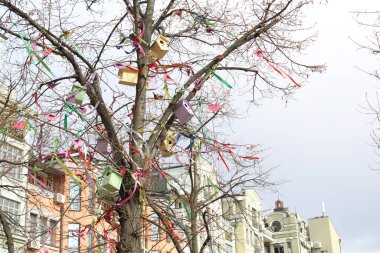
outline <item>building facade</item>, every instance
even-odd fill
[[[336,230],[328,216],[315,217],[308,220],[308,230],[312,247],[311,253],[341,253],[341,240]]]
[[[0,164],[0,208],[3,214],[3,217],[9,225],[13,236],[14,249],[20,252],[24,251],[26,240],[26,233],[25,229],[26,219],[26,199],[27,171],[28,171],[27,164],[29,147],[24,140],[28,137],[23,129],[16,129],[12,124],[16,124],[19,119],[17,117],[17,111],[19,107],[16,101],[14,94],[9,91],[6,87],[0,84],[0,121],[2,122],[0,130],[0,160],[2,161]],[[4,253],[8,252],[6,243],[6,239],[4,229],[0,224],[0,252]]]
[[[52,253],[75,253],[84,252],[88,253],[97,252],[99,247],[102,252],[110,252],[110,248],[116,246],[110,242],[117,239],[117,228],[110,225],[117,223],[114,211],[108,217],[98,223],[96,218],[101,214],[108,210],[111,206],[102,200],[96,199],[96,186],[95,182],[88,178],[82,181],[82,185],[77,182],[65,172],[56,162],[52,162],[41,171],[30,173],[28,184],[27,218],[26,229],[29,234],[29,238],[27,248],[27,253],[40,252],[41,248],[49,250]],[[84,177],[85,173],[84,168],[87,166],[80,164],[78,165],[68,160],[62,159],[64,165],[72,171],[75,175]],[[106,240],[107,237],[111,240]]]

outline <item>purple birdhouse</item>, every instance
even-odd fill
[[[174,111],[174,114],[182,124],[189,122],[194,115],[194,113],[187,100],[180,100],[177,104]]]
[[[111,147],[109,143],[106,139],[102,138],[97,139],[96,150],[100,153],[104,155],[107,155],[111,153]]]

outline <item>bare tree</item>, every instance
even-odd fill
[[[365,40],[360,39],[352,36],[354,43],[362,50],[368,53],[370,57],[374,57],[378,59],[378,55],[380,52],[380,11],[376,10],[362,11],[358,11],[354,12],[355,16],[354,17],[357,22],[359,26],[363,27],[367,31],[369,31],[365,39]],[[379,131],[380,113],[380,102],[378,93],[374,94],[366,94],[367,105],[360,107],[361,112],[373,116],[373,129],[371,133],[372,143],[376,154],[380,155],[379,151],[380,145]],[[380,79],[380,73],[378,68],[376,67],[370,70],[367,69],[363,70],[359,65],[358,67],[360,70],[377,79]],[[372,169],[378,170],[376,167]]]
[[[187,166],[192,185],[191,191],[181,190],[176,196],[186,195],[186,202],[191,206],[190,219],[191,228],[186,240],[194,253],[205,248],[197,249],[197,212],[203,210],[203,221],[212,216],[204,208],[222,196],[233,195],[233,190],[243,186],[254,186],[255,182],[265,182],[265,174],[255,170],[256,153],[260,151],[249,145],[231,145],[221,133],[229,121],[239,117],[231,103],[231,89],[241,95],[247,92],[253,92],[253,102],[274,94],[288,98],[298,89],[311,72],[323,70],[324,66],[308,66],[297,61],[297,56],[313,39],[312,35],[300,40],[297,31],[304,29],[302,22],[302,9],[313,1],[308,0],[232,1],[162,1],[146,0],[85,1],[75,0],[43,1],[18,1],[0,0],[0,28],[8,38],[3,56],[4,68],[0,70],[3,83],[15,84],[19,101],[32,108],[34,112],[24,112],[20,115],[42,129],[38,134],[40,141],[32,146],[33,159],[39,160],[49,153],[56,153],[60,148],[67,151],[74,149],[84,152],[84,146],[97,153],[93,161],[83,160],[87,167],[97,167],[101,170],[104,163],[110,165],[123,174],[123,184],[109,211],[98,218],[109,218],[111,211],[117,211],[120,240],[117,245],[117,252],[141,252],[143,205],[146,201],[157,213],[178,251],[182,250],[182,239],[170,232],[172,223],[160,206],[162,198],[155,199],[149,192],[153,170],[158,170],[167,181],[171,176],[161,169],[179,160]],[[205,186],[197,185],[197,165],[193,156],[198,154],[216,156],[220,164],[232,171],[229,180],[220,177],[219,193],[207,201],[198,201],[197,192]],[[105,154],[96,144],[98,138],[111,146],[111,155]],[[181,108],[190,116],[195,112],[196,117],[190,121],[179,112]],[[186,146],[175,140],[180,138],[188,140],[190,144]],[[174,137],[176,151],[172,150],[174,144],[170,136]],[[246,172],[249,167],[252,171],[249,177]]]

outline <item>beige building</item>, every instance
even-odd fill
[[[257,193],[252,189],[245,189],[239,195],[229,199],[223,203],[223,208],[224,216],[231,221],[235,231],[235,253],[259,253],[263,252],[265,242],[270,243],[272,240],[272,233],[268,230],[264,228],[261,216],[261,200]]]
[[[308,220],[308,228],[310,239],[312,245],[312,249],[311,253],[341,253],[341,247],[340,243],[341,241],[337,232],[331,221],[328,216],[323,216],[312,218]]]
[[[299,214],[290,212],[287,208],[284,208],[283,202],[278,199],[275,203],[275,207],[274,211],[266,216],[264,220],[266,228],[272,231],[273,238],[273,242],[265,244],[265,253],[311,253],[311,245],[309,240],[307,231],[305,223],[302,218]]]

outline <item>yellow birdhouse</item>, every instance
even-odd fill
[[[160,151],[163,157],[169,157],[173,154],[174,150],[175,138],[171,135],[167,135],[165,139],[161,144],[159,148],[160,148]]]
[[[150,53],[154,58],[158,59],[158,60],[163,58],[169,50],[168,43],[169,42],[167,38],[160,34],[153,44],[150,49]]]
[[[119,69],[118,73],[119,77],[119,84],[134,86],[137,84],[138,76],[138,69],[131,67],[126,67],[122,69]]]

